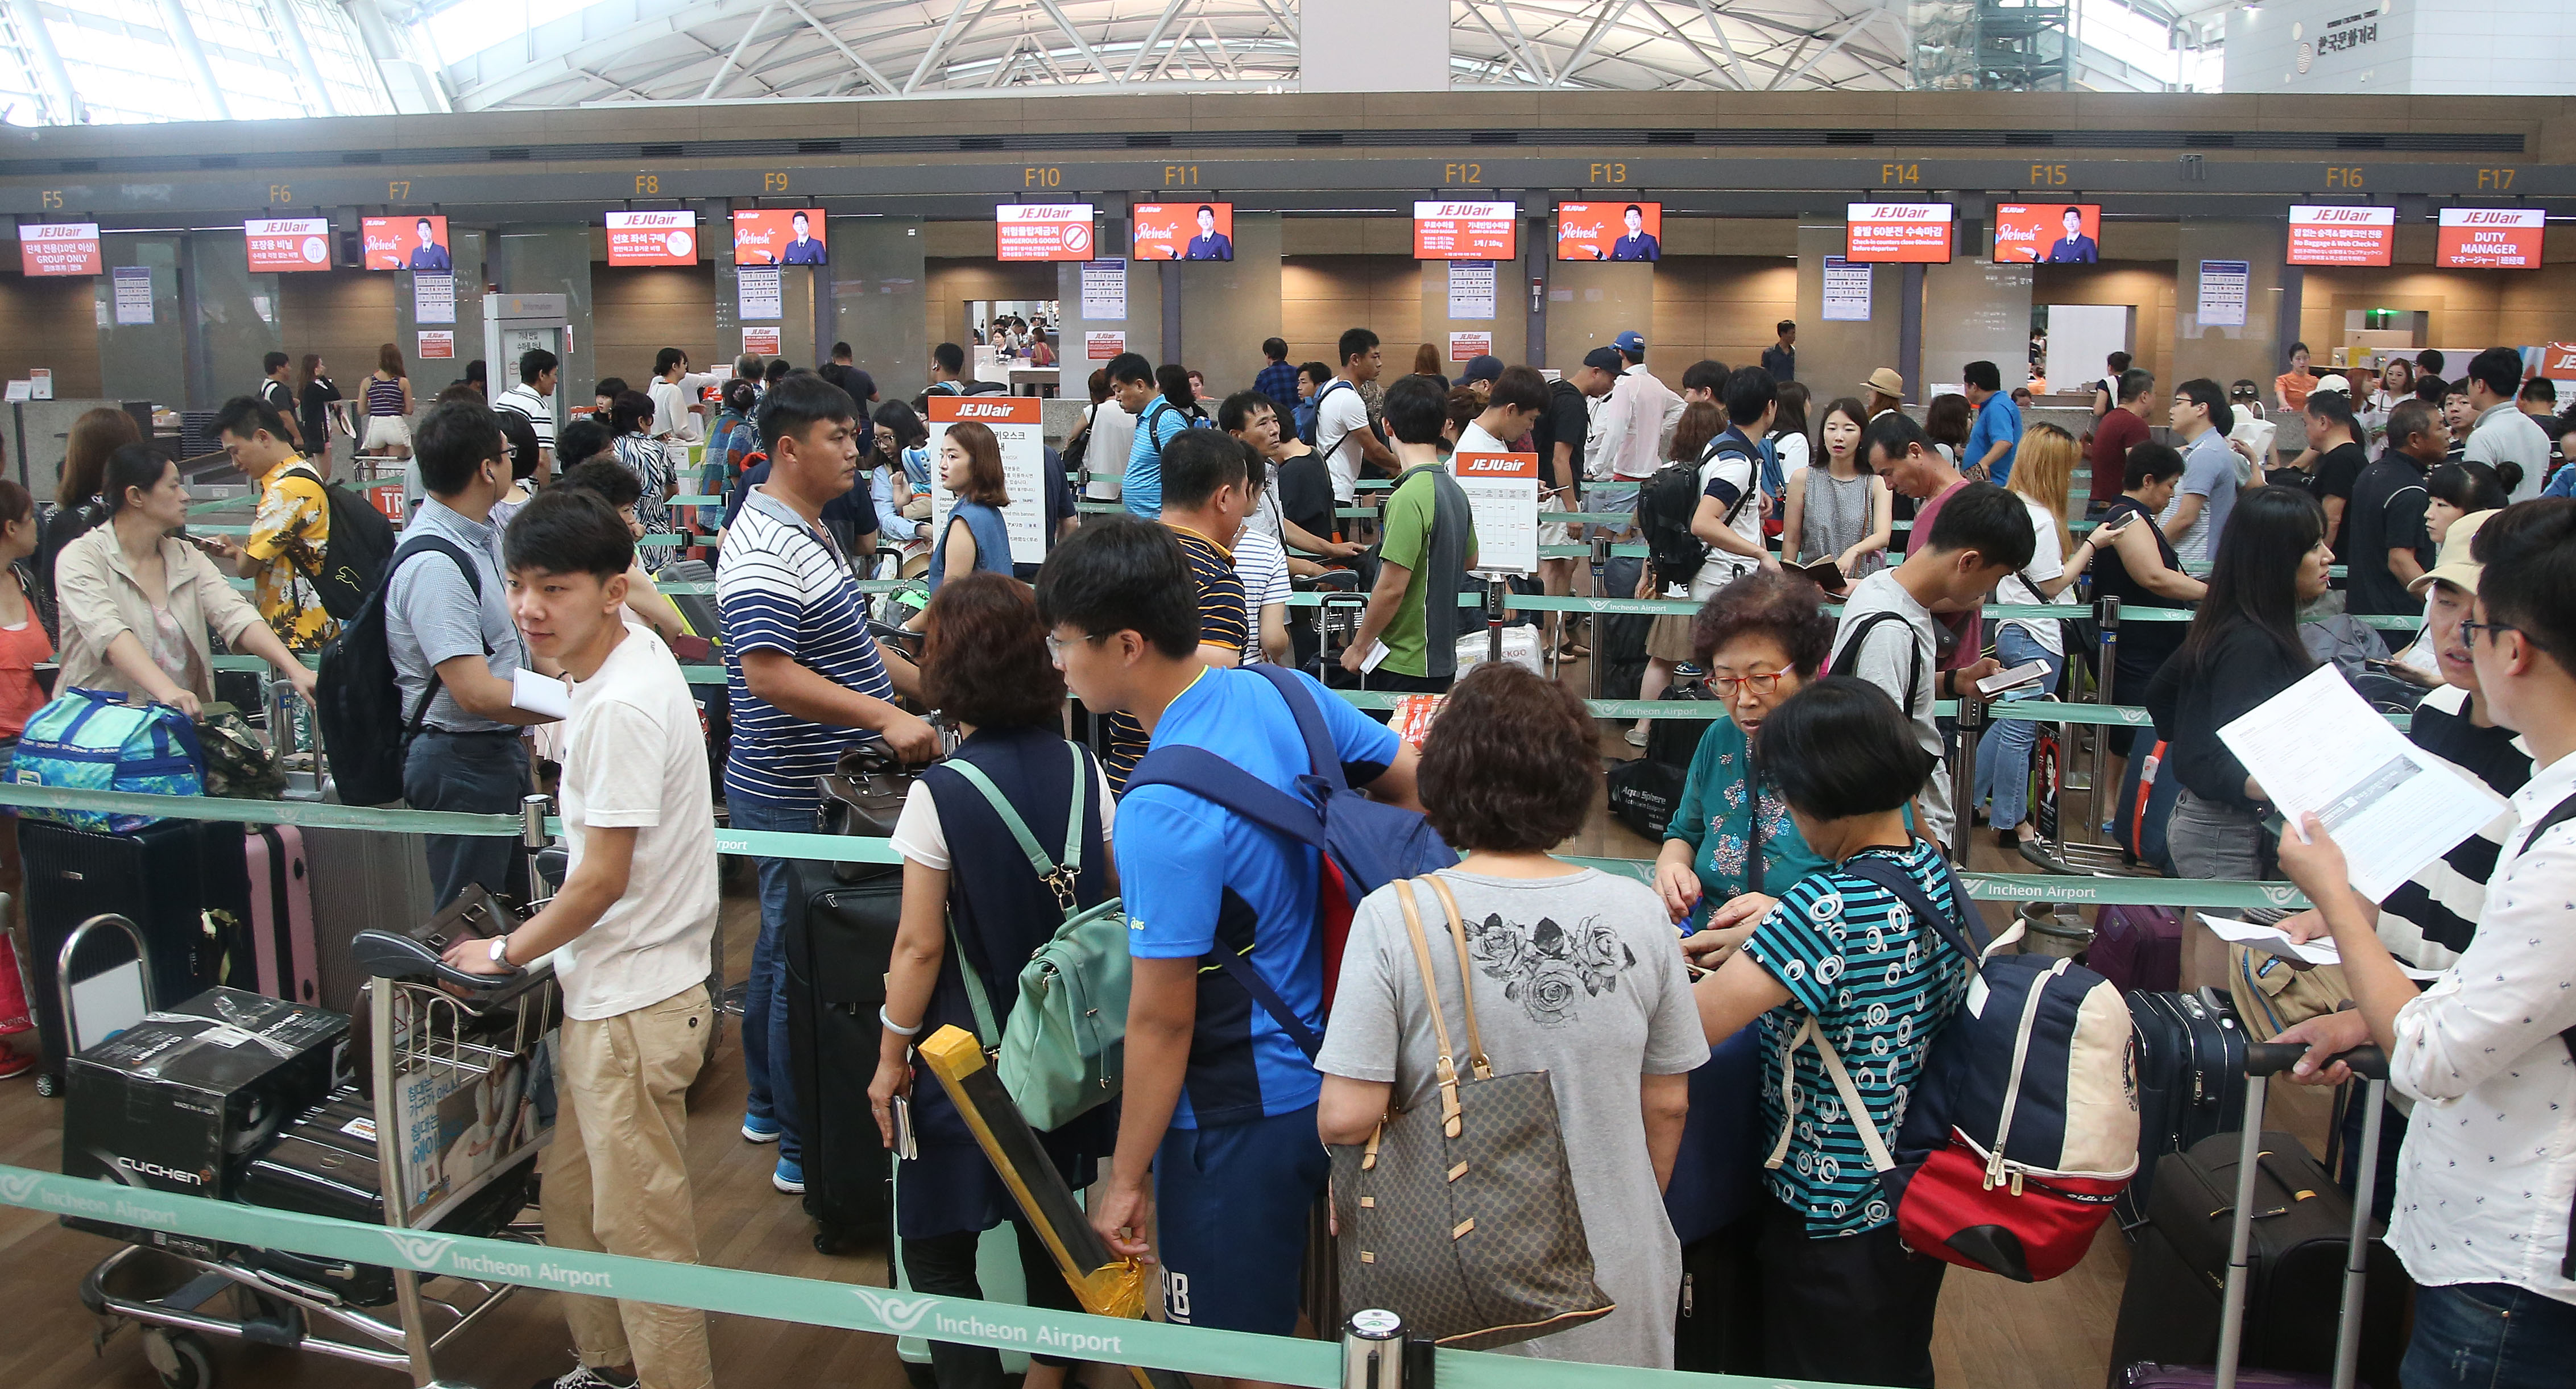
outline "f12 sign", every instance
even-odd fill
[[[1855,203],[1847,205],[1847,261],[1855,263],[1947,263],[1953,259],[1954,207],[1948,203]]]
[[[2293,205],[2290,209],[2286,262],[2293,265],[2358,266],[2386,267],[2392,263],[2395,213],[2394,207],[2347,205]]]
[[[19,230],[22,252],[22,273],[28,276],[96,275],[102,271],[99,229],[96,223],[21,223]]]
[[[244,223],[248,269],[254,273],[322,271],[330,268],[329,225],[327,219],[251,219]]]
[[[2545,215],[2541,209],[2442,208],[2439,212],[2439,240],[2436,264],[2450,268],[2536,269],[2541,265]]]
[[[1517,259],[1518,206],[1510,202],[1446,202],[1418,201],[1414,203],[1414,253],[1418,260],[1504,261]]]
[[[1097,249],[1093,205],[1077,203],[1043,203],[1039,204],[1004,204],[996,207],[996,256],[999,261],[1056,261],[1087,262],[1093,260]]]
[[[685,266],[698,264],[696,212],[681,210],[611,211],[605,213],[607,262],[612,266]]]

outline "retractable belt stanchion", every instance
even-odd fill
[[[1344,1324],[1342,1339],[1344,1353],[1341,1389],[1432,1389],[1434,1370],[1433,1343],[1426,1339],[1408,1337],[1399,1315],[1383,1308],[1357,1311]]]
[[[2105,786],[2109,725],[2097,725],[2090,766],[2088,800],[2085,821],[2085,838],[2091,842],[2109,844],[2104,828],[2106,809],[2114,803],[2119,788]],[[2104,596],[2096,602],[2096,617],[2100,633],[2096,688],[2096,705],[2106,706],[2113,704],[2121,600],[2115,596]]]
[[[1506,603],[1510,590],[1507,580],[1498,575],[1488,579],[1484,612],[1487,624],[1487,661],[1498,663],[1504,659],[1504,625],[1507,614]]]
[[[1595,621],[1591,633],[1589,667],[1589,697],[1595,699],[1603,698],[1602,671],[1607,659],[1604,625]],[[1601,597],[1606,566],[1611,556],[1611,539],[1606,535],[1596,534],[1590,538],[1589,568],[1593,579],[1594,597]]]
[[[1968,864],[1972,836],[1977,744],[1986,720],[1986,705],[1972,681],[1957,691],[1957,745],[1947,772],[1950,779],[1953,817],[1949,848],[1954,864]]]

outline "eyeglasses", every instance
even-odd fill
[[[2490,634],[2506,631],[2519,631],[2510,624],[2464,620],[2458,625],[2464,645],[2473,645],[2482,631]]]
[[[1791,673],[1786,669],[1767,673],[1757,672],[1740,676],[1711,673],[1709,683],[1723,699],[1734,699],[1741,689],[1757,696],[1770,694],[1777,690],[1779,681]]]
[[[1051,631],[1044,635],[1045,646],[1051,660],[1061,665],[1067,643]],[[1087,634],[1079,639],[1084,642],[1095,642],[1102,639],[1105,634]]]

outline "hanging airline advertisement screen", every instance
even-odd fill
[[[410,217],[369,217],[361,219],[366,268],[374,270],[407,270],[426,273],[452,273],[447,221],[444,216],[418,216]]]
[[[2290,208],[2286,262],[2295,265],[2386,267],[2392,262],[2395,212],[2394,207],[2346,205],[2294,205]]]
[[[605,214],[608,264],[615,267],[695,265],[698,261],[696,212],[683,210],[611,211]]]
[[[1847,205],[1847,242],[1845,258],[1853,263],[1946,263],[1953,259],[1954,209],[1950,203],[1856,203]]]
[[[2000,263],[2094,264],[2100,260],[2098,241],[2100,205],[2050,203],[2046,204],[1997,204],[1993,209],[1994,237],[1993,261]]]
[[[1478,202],[1418,201],[1414,203],[1415,258],[1436,260],[1500,261],[1517,259],[1518,206],[1511,202]]]
[[[2539,208],[2490,209],[2444,208],[2439,211],[2439,237],[2436,264],[2448,268],[2537,269],[2542,263],[2542,246],[2546,217]]]
[[[734,262],[737,266],[828,265],[826,215],[822,209],[751,209],[733,211]]]
[[[1130,209],[1134,225],[1133,257],[1138,260],[1232,261],[1234,255],[1232,238],[1234,206],[1231,202],[1159,204],[1139,203]]]
[[[1661,202],[1602,202],[1598,203],[1560,203],[1557,207],[1557,259],[1564,261],[1660,261]]]
[[[248,269],[254,273],[321,271],[330,269],[329,223],[322,218],[300,219],[250,219],[244,223]]]
[[[1097,251],[1093,205],[1080,203],[1003,204],[996,207],[996,257],[1002,261],[1092,261]]]
[[[19,230],[22,253],[22,273],[28,276],[62,276],[95,275],[103,272],[99,228],[95,223],[21,223]]]

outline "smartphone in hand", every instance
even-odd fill
[[[2002,693],[2036,684],[2047,676],[2049,666],[2045,660],[2035,660],[1994,673],[1976,682],[1976,688],[1981,698],[1989,700]]]

